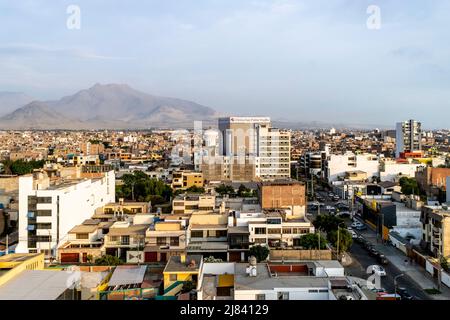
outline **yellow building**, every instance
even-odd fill
[[[199,271],[203,263],[201,255],[191,255],[189,256],[183,255],[179,256],[172,256],[167,263],[165,268],[163,272],[164,290],[164,296],[174,296],[181,292],[184,283],[189,281],[196,285],[198,280]]]
[[[44,253],[39,253],[37,254],[10,254],[0,257],[0,286],[11,280],[22,272],[26,270],[44,270]]]
[[[200,188],[204,186],[203,174],[200,172],[182,171],[178,171],[173,173],[172,183],[171,187],[175,190],[183,190],[188,189],[195,186]]]

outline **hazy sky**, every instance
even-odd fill
[[[393,124],[397,121],[416,117],[426,127],[450,127],[450,1],[446,0],[312,0],[308,1],[292,0],[279,1],[259,0],[158,0],[153,1],[131,0],[80,0],[62,1],[40,0],[0,0],[0,91],[23,91],[39,99],[57,98],[91,86],[96,83],[126,83],[135,88],[153,94],[189,99],[227,113],[268,115],[275,119],[377,124]],[[81,30],[71,30],[66,27],[67,7],[74,4],[81,8]],[[365,23],[370,15],[366,12],[368,5],[377,5],[381,10],[381,30],[370,30]]]

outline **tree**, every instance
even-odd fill
[[[182,293],[186,293],[191,291],[196,288],[196,287],[192,281],[187,281],[183,283],[182,289]]]
[[[416,179],[407,177],[402,177],[399,181],[401,188],[402,193],[406,195],[412,195],[410,194],[418,195],[420,194],[418,185]]]
[[[249,251],[250,256],[255,256],[258,262],[265,261],[267,258],[270,252],[270,251],[266,246],[256,245],[257,246],[252,246]]]
[[[240,197],[251,197],[252,195],[252,190],[246,187],[242,184],[241,184],[238,189],[237,195]]]
[[[116,187],[116,197],[145,202],[153,200],[152,199],[158,203],[161,203],[169,201],[173,193],[172,188],[164,183],[165,182],[150,177],[142,171],[136,171],[132,174],[123,174],[122,179],[123,185]]]
[[[224,194],[233,195],[235,194],[235,192],[232,186],[230,186],[222,184],[222,185],[219,186],[215,188],[215,191],[221,195],[226,195]]]
[[[444,271],[448,272],[449,271],[449,267],[447,259],[446,259],[442,257],[440,263],[441,267],[445,270]]]
[[[105,255],[96,259],[95,262],[96,265],[109,266],[115,266],[123,264],[123,261],[117,257],[115,256],[109,255]]]
[[[319,234],[311,234],[313,233],[302,236],[299,240],[299,245],[305,249],[322,249],[326,249],[327,240],[324,237],[320,236],[320,248],[319,247]]]
[[[353,241],[352,236],[349,231],[343,228],[339,228],[339,253],[344,252],[346,252],[351,246]],[[333,230],[333,231],[327,233],[327,239],[336,249],[337,247],[337,242],[338,234],[337,230]]]
[[[343,223],[345,221],[341,218],[336,216],[331,215],[327,215],[323,214],[325,215],[320,215],[314,220],[313,224],[315,228],[320,229],[328,233],[334,230],[337,230],[339,224]]]

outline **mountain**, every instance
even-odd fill
[[[12,112],[18,108],[23,106],[35,100],[31,97],[23,93],[19,92],[0,92],[0,115],[4,115],[9,113]]]
[[[82,123],[73,119],[71,119],[60,113],[56,112],[43,102],[35,101],[22,107],[7,115],[0,118],[0,127],[10,129],[76,129],[78,125],[82,125]]]
[[[42,128],[91,129],[95,128],[102,129],[117,129],[160,127],[193,127],[193,121],[202,120],[209,122],[219,116],[216,111],[208,107],[190,101],[166,97],[155,96],[138,91],[126,85],[120,84],[109,84],[105,85],[97,84],[90,88],[78,92],[73,95],[64,97],[59,100],[43,102],[36,101],[16,110],[10,114],[0,118],[0,128]]]

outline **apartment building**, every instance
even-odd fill
[[[218,125],[220,134],[219,139],[219,147],[220,155],[203,157],[199,166],[204,175],[205,180],[212,181],[220,180],[243,181],[249,181],[257,179],[268,180],[286,178],[290,178],[290,141],[291,135],[290,131],[272,128],[270,118],[266,117],[228,117],[219,119]]]
[[[426,244],[429,251],[437,258],[442,257],[446,259],[450,259],[450,209],[446,206],[426,206],[422,207],[421,220],[423,227],[423,240]]]
[[[421,123],[417,121],[413,120],[407,120],[409,121],[400,122],[396,124],[396,157],[399,158],[405,153],[414,153],[422,151],[422,134]]]
[[[447,177],[450,177],[450,168],[449,168],[420,167],[415,176],[420,190],[427,194],[428,197],[434,198],[440,201],[445,202],[446,200],[446,196],[445,192],[446,188]]]
[[[273,263],[256,263],[255,259],[250,259],[250,263],[203,263],[200,269],[197,287],[197,300],[345,300],[368,300],[371,295],[368,290],[360,288],[354,280],[344,276],[344,269],[338,261],[325,261],[321,260],[279,264]]]
[[[172,181],[171,185],[172,189],[177,190],[184,190],[188,189],[192,187],[198,187],[200,188],[204,186],[203,175],[201,172],[183,171],[176,171],[172,173]]]
[[[185,253],[187,242],[187,229],[188,219],[184,219],[183,217],[172,215],[163,217],[165,219],[161,221],[157,221],[149,227],[146,231],[145,237],[146,241],[146,245],[144,250],[145,262],[166,262],[173,256],[178,256]]]
[[[175,214],[191,214],[195,212],[205,212],[214,211],[216,203],[215,196],[211,195],[203,194],[188,194],[186,195],[180,195],[176,196],[172,202],[172,212]]]
[[[380,161],[380,179],[382,182],[387,181],[395,182],[400,180],[399,179],[403,177],[414,178],[417,170],[421,168],[425,167],[425,165],[420,163],[406,162],[408,163],[401,162],[391,159],[384,159]]]
[[[113,221],[105,222],[101,222],[100,220],[92,219],[86,219],[83,223],[72,228],[68,233],[67,241],[58,248],[57,253],[59,262],[63,264],[68,263],[87,263],[90,258],[92,262],[103,254],[104,237],[109,232],[109,228],[113,225]]]
[[[324,178],[330,183],[341,180],[346,176],[346,172],[353,171],[362,171],[366,173],[369,180],[375,177],[379,177],[379,156],[371,154],[357,154],[350,152],[348,152],[342,155],[340,154],[333,154],[329,155],[325,163],[324,174]]]
[[[261,208],[264,210],[267,209],[289,209],[292,213],[293,216],[304,216],[306,211],[306,189],[305,184],[295,180],[278,180],[272,181],[263,182],[258,184],[258,190]]]
[[[86,179],[63,179],[51,180],[40,173],[35,177],[31,175],[19,177],[19,242],[15,252],[22,253],[46,252],[47,256],[55,257],[55,249],[67,239],[68,233],[73,227],[92,217],[96,209],[108,203],[115,201],[115,180],[114,171],[103,174],[102,178]]]

